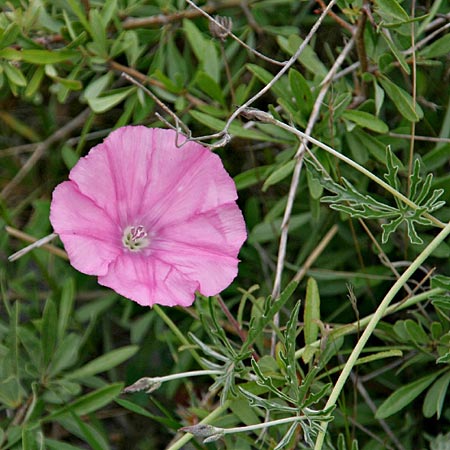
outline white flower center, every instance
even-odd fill
[[[145,248],[149,245],[150,241],[148,237],[148,233],[143,225],[136,226],[130,226],[126,227],[123,233],[122,242],[125,248],[129,249],[131,251],[136,252],[141,250]]]

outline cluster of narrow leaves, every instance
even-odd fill
[[[390,205],[375,198],[371,195],[360,193],[351,182],[342,177],[337,184],[323,169],[312,160],[307,160],[312,179],[318,180],[323,187],[335,194],[334,196],[324,196],[320,200],[329,204],[332,209],[343,212],[355,218],[364,219],[377,219],[384,222],[381,226],[383,230],[381,241],[385,244],[391,235],[402,225],[406,226],[407,231],[410,242],[414,244],[422,244],[423,242],[416,230],[416,225],[430,226],[432,222],[425,215],[430,215],[445,205],[445,201],[438,200],[444,194],[444,189],[435,189],[430,193],[433,177],[431,173],[427,174],[424,180],[421,176],[421,165],[420,160],[416,158],[410,180],[408,197],[412,204],[406,204],[394,196],[395,206]],[[386,160],[387,172],[384,176],[391,187],[401,194],[402,190],[398,176],[399,166],[395,163],[396,158],[388,146],[386,152]]]

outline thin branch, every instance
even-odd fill
[[[257,51],[244,42],[231,32],[218,21],[210,15],[203,9],[199,7],[191,0],[186,0],[187,3],[197,10],[204,16],[212,23],[213,23],[223,31],[228,33],[227,34],[242,46],[252,53],[256,56],[266,61],[276,65],[283,66],[288,63],[285,61],[278,61],[266,56],[263,54]]]
[[[228,143],[230,139],[229,133],[229,129],[233,121],[241,114],[245,111],[258,99],[271,89],[274,84],[282,77],[297,60],[319,28],[326,16],[329,10],[333,7],[337,0],[332,0],[319,17],[304,40],[293,55],[268,84],[264,86],[261,90],[239,107],[235,111],[228,119],[223,129],[219,132],[209,135],[198,137],[192,140],[200,142],[217,138],[221,138],[220,141],[210,146],[212,148],[222,147]]]
[[[192,19],[200,16],[203,14],[197,9],[188,9],[171,14],[160,14],[147,17],[137,18],[128,18],[123,21],[122,25],[125,30],[131,29],[151,27],[158,27],[185,19]],[[213,13],[220,9],[222,9],[241,6],[241,0],[228,0],[225,2],[210,2],[202,7],[203,10],[208,13]]]
[[[32,169],[35,165],[42,157],[48,148],[57,142],[65,138],[76,129],[81,127],[83,125],[90,113],[90,109],[88,108],[81,113],[45,140],[38,144],[37,145],[33,153],[15,176],[5,187],[1,192],[0,195],[3,199],[7,199],[20,183]]]
[[[5,227],[6,232],[10,235],[26,242],[31,242],[32,244],[9,256],[8,259],[11,263],[24,255],[37,248],[42,248],[57,256],[62,258],[68,260],[67,253],[63,250],[53,245],[47,244],[52,240],[58,236],[54,233],[48,235],[41,239],[37,239],[32,236],[14,228],[9,226]]]
[[[445,138],[435,137],[425,136],[415,135],[413,136],[409,134],[400,134],[391,132],[387,134],[390,137],[402,139],[410,139],[412,138],[417,141],[422,141],[440,143],[450,143],[450,138]]]

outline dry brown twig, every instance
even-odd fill
[[[87,108],[77,116],[58,130],[45,140],[36,145],[34,152],[10,182],[5,187],[0,194],[1,197],[6,200],[11,195],[18,185],[32,169],[45,153],[48,148],[57,142],[65,138],[74,130],[81,127],[83,125],[90,113],[90,109]]]

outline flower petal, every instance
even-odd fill
[[[55,231],[60,237],[68,254],[72,266],[81,272],[92,275],[101,275],[105,274],[111,261],[122,251],[120,247],[120,231],[105,212],[79,191],[76,184],[70,181],[62,182],[54,191],[50,212],[50,220]]]
[[[195,292],[198,288],[198,283],[187,278],[174,267],[164,262],[151,257],[143,256],[145,255],[124,253],[113,262],[110,266],[107,274],[98,278],[100,284],[111,288],[120,294],[144,306],[151,306],[155,303],[168,306],[190,306],[193,302],[195,298]]]
[[[238,263],[237,254],[246,237],[245,224],[241,212],[235,203],[230,203],[219,208],[196,215],[185,222],[173,224],[162,229],[152,244],[152,248],[155,256],[174,266],[189,278],[198,282],[200,286],[199,290],[204,295],[215,295],[228,286],[236,276]]]
[[[90,198],[107,211],[109,215],[121,225],[126,227],[138,215],[142,205],[142,195],[149,184],[148,169],[151,163],[152,130],[142,126],[130,126],[120,128],[114,131],[100,144],[91,149],[88,155],[80,160],[70,173],[70,179],[77,183],[81,192]]]
[[[175,146],[177,137],[175,132],[171,130],[153,129],[152,140],[153,149],[151,163],[149,169],[149,183],[143,199],[143,213],[146,215],[144,221],[151,228],[156,229],[168,223],[184,221],[187,217],[213,209],[223,204],[234,202],[237,197],[235,184],[224,168],[220,158],[205,147],[194,142],[186,142],[180,149]],[[179,140],[181,144],[186,138],[179,134]]]

